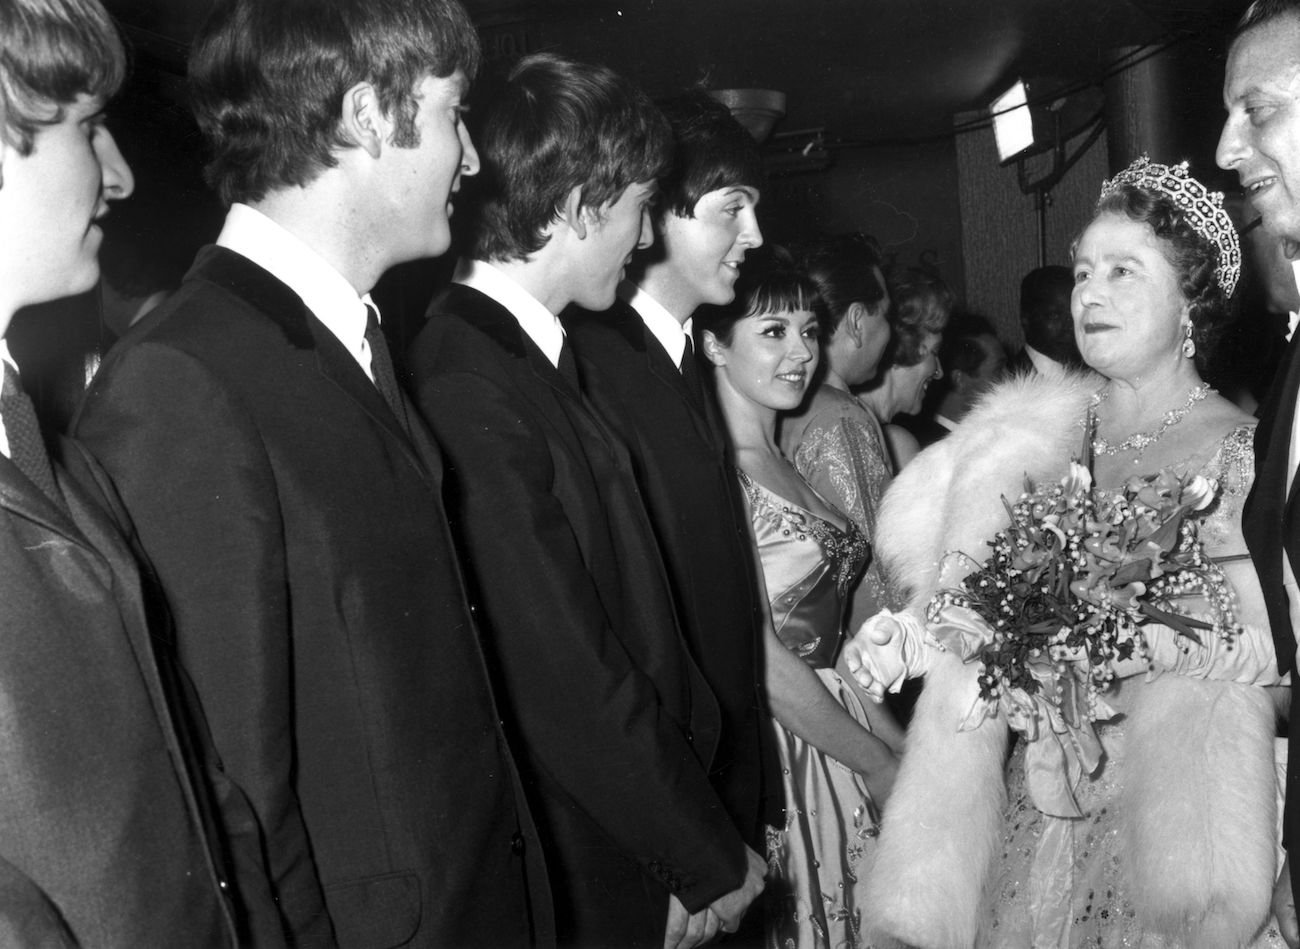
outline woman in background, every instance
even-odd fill
[[[714,368],[716,391],[734,448],[738,472],[754,528],[756,548],[769,605],[766,650],[766,682],[785,785],[786,825],[769,831],[768,944],[776,949],[858,946],[861,921],[860,878],[877,833],[879,810],[890,790],[897,763],[891,748],[872,733],[858,693],[834,669],[843,637],[846,600],[866,558],[869,547],[853,521],[822,498],[783,455],[776,443],[777,414],[800,405],[818,364],[823,306],[812,283],[800,272],[765,255],[746,267],[735,303],[725,308],[708,308],[696,316],[704,354]]]
[[[928,384],[942,378],[943,372],[938,356],[943,334],[954,306],[954,297],[945,284],[937,278],[917,273],[894,288],[890,320],[892,336],[875,378],[859,395],[862,404],[872,412],[883,427],[894,473],[900,471],[920,450],[915,437],[901,427],[890,423],[897,414],[915,414],[920,412]]]

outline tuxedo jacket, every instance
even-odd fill
[[[1300,334],[1295,334],[1260,412],[1260,420],[1255,433],[1256,478],[1243,510],[1243,533],[1262,586],[1280,669],[1296,678],[1296,644],[1287,593],[1283,585],[1283,556],[1287,557],[1296,576],[1300,577],[1300,506],[1295,489],[1287,496],[1288,458],[1292,430],[1300,391]],[[1282,841],[1287,845],[1300,839],[1300,716],[1300,690],[1293,681],[1286,801]],[[1300,894],[1300,873],[1292,873],[1293,888]]]
[[[418,421],[409,438],[358,363],[285,285],[242,256],[217,246],[203,249],[179,291],[111,349],[73,424],[122,497],[175,616],[178,658],[194,684],[226,775],[250,798],[284,928],[297,945],[349,947],[516,945],[550,941],[549,893],[515,769],[504,740],[441,501],[441,458]]]
[[[238,944],[233,916],[221,889],[224,878],[185,755],[186,741],[171,717],[147,622],[141,583],[131,552],[100,504],[107,500],[80,485],[59,465],[55,472],[68,508],[58,507],[5,457],[0,456],[0,783],[0,942],[7,946],[164,947],[232,947]],[[90,469],[80,453],[69,445],[68,463],[83,473]]]
[[[717,703],[688,653],[676,624],[667,578],[631,470],[627,449],[534,344],[508,310],[477,290],[455,284],[436,298],[409,355],[418,402],[449,460],[449,500],[501,680],[503,705],[518,742],[537,805],[551,868],[561,944],[661,946],[669,891],[693,912],[740,885],[745,874],[743,844],[707,779],[720,728]]]
[[[677,366],[632,306],[619,298],[609,311],[597,314],[574,310],[566,313],[566,325],[581,368],[584,389],[597,408],[626,438],[655,533],[665,560],[687,642],[722,711],[722,732],[711,770],[712,781],[751,848],[764,852],[764,818],[775,824],[780,810],[764,814],[764,777],[771,788],[767,801],[779,809],[782,793],[770,719],[762,687],[762,598],[757,581],[754,545],[723,423],[705,379],[705,400],[700,404],[690,393]]]

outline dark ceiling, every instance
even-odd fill
[[[521,52],[553,48],[577,57],[602,61],[638,79],[652,95],[668,94],[700,81],[715,88],[758,87],[786,92],[787,114],[777,132],[824,128],[831,141],[869,142],[922,140],[951,133],[955,114],[981,108],[1017,75],[1054,77],[1068,82],[1098,82],[1126,48],[1181,44],[1199,58],[1217,58],[1224,32],[1245,3],[1220,0],[535,0],[466,0],[480,28],[490,60],[509,60]],[[186,42],[201,20],[207,0],[106,0],[127,28],[142,57],[181,73]]]

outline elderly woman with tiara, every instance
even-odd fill
[[[1241,534],[1241,508],[1253,478],[1253,421],[1203,383],[1198,366],[1240,274],[1240,246],[1219,194],[1211,194],[1181,166],[1162,166],[1142,158],[1104,184],[1095,214],[1073,247],[1072,313],[1082,356],[1094,373],[1012,379],[987,395],[956,433],[918,457],[894,483],[881,505],[876,552],[909,596],[907,609],[873,616],[846,647],[846,664],[877,696],[909,676],[927,673],[864,901],[871,944],[924,947],[1233,947],[1282,943],[1269,919],[1270,896],[1278,866],[1274,695],[1279,678],[1261,594]],[[1166,589],[1160,621],[1094,627],[1051,621],[1052,647],[1026,636],[1028,612],[980,615],[973,591],[993,589],[995,602],[1009,593],[969,582],[992,571],[991,541],[1016,536],[1013,518],[1036,518],[1045,538],[1062,521],[1016,504],[1029,483],[1062,486],[1058,497],[1090,498],[1113,524],[1135,524],[1161,491],[1201,509],[1186,542],[1201,553],[1197,584]],[[1068,633],[1110,628],[1114,650],[1099,657],[1063,651]],[[1059,563],[1111,556],[1097,544],[1108,526],[1094,519],[1075,548],[1057,547]],[[1029,644],[1005,666],[986,666],[1010,642]],[[1148,587],[1133,582],[1126,605],[1135,608]],[[1037,669],[1036,688],[1016,670]],[[1013,727],[1019,737],[1009,763],[1006,756]],[[1134,508],[1119,506],[1141,488]],[[1092,662],[1083,679],[1069,672]]]

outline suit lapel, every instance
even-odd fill
[[[405,432],[377,388],[354,358],[325,326],[307,312],[303,307],[303,314],[313,338],[318,368],[321,374],[348,396],[380,427],[394,439],[411,462],[427,477],[425,466]],[[404,392],[403,399],[407,402],[408,418],[419,418]]]
[[[68,506],[66,510],[54,503],[38,488],[6,457],[0,454],[0,507],[9,511],[12,516],[24,519],[49,534],[57,535],[82,553],[61,569],[67,572],[60,581],[70,589],[76,586],[80,568],[114,598],[123,609],[125,592],[116,580],[114,556],[126,558],[124,562],[133,566],[133,559],[109,524],[105,515],[86,500],[75,481],[57,464],[53,464],[56,480]]]
[[[1268,608],[1280,668],[1288,669],[1295,651],[1294,632],[1291,628],[1288,599],[1283,586],[1282,557],[1290,558],[1293,570],[1300,576],[1300,544],[1288,544],[1288,538],[1298,538],[1300,508],[1297,504],[1295,489],[1287,493],[1288,459],[1297,398],[1300,394],[1300,334],[1296,334],[1288,348],[1283,370],[1276,379],[1264,404],[1255,437],[1256,478],[1243,508],[1243,533],[1258,572]]]
[[[445,292],[442,308],[457,315],[488,337],[500,348],[511,372],[525,389],[535,393],[540,387],[549,398],[537,400],[538,407],[560,432],[573,453],[582,456],[581,440],[572,427],[578,420],[588,421],[590,427],[604,438],[603,427],[595,422],[589,404],[580,392],[575,391],[564,377],[526,333],[512,313],[496,300],[476,289],[455,284]]]
[[[1280,543],[1281,538],[1275,528],[1280,526],[1279,514],[1292,506],[1295,490],[1287,497],[1288,457],[1297,401],[1300,389],[1300,333],[1288,347],[1284,372],[1280,373],[1265,401],[1255,436],[1256,478],[1244,514],[1244,528],[1247,534],[1257,536],[1261,541],[1272,533]]]
[[[95,552],[107,567],[106,585],[111,585],[127,635],[142,670],[155,667],[154,648],[150,640],[150,630],[145,612],[140,572],[135,555],[124,536],[124,531],[130,529],[128,523],[117,519],[127,516],[121,508],[110,514],[101,504],[106,506],[111,502],[102,495],[104,488],[96,484],[101,493],[98,499],[91,495],[90,481],[85,488],[78,476],[63,478],[63,469],[55,469],[73,517],[85,537],[88,547]],[[145,676],[161,721],[166,721],[165,702],[156,679]],[[84,459],[67,459],[70,466],[80,465],[86,479],[107,478],[95,464]],[[84,452],[79,445],[73,445],[71,450]]]
[[[600,319],[611,317],[615,320],[618,331],[627,339],[631,348],[645,358],[649,374],[672,392],[672,397],[683,403],[700,437],[708,443],[715,443],[716,432],[710,423],[707,406],[701,406],[692,398],[682,377],[682,373],[660,342],[651,332],[635,308],[621,298],[616,301],[612,313]]]
[[[317,319],[294,292],[270,273],[241,255],[220,247],[208,246],[200,252],[190,274],[217,284],[248,301],[279,327],[291,345],[299,349],[313,351],[321,374],[354,401],[374,422],[394,439],[414,466],[428,479],[430,475],[426,463],[431,452],[436,455],[431,442],[423,458],[403,430],[382,396],[361,367],[326,326]],[[411,407],[408,399],[408,419],[419,416]]]
[[[29,480],[8,457],[0,453],[0,505],[16,514],[66,538],[80,546],[89,547],[87,541],[70,516]],[[59,485],[63,487],[63,478]]]
[[[1270,391],[1261,410],[1261,419],[1256,431],[1255,448],[1257,459],[1262,459],[1259,474],[1280,475],[1280,483],[1285,491],[1286,470],[1291,431],[1294,422],[1297,397],[1300,393],[1300,334],[1296,334],[1288,347],[1285,359],[1285,371],[1279,374]]]
[[[565,378],[512,318],[519,336],[519,344],[523,351],[522,359],[527,363],[532,376],[550,390],[564,419],[563,425],[551,412],[546,412],[566,440],[575,456],[585,459],[593,440],[614,451],[620,444],[602,415],[581,391],[575,390]],[[585,439],[578,429],[586,430]]]
[[[574,403],[582,403],[581,391],[575,389],[563,375],[520,328],[520,343],[524,353],[523,358],[536,378],[555,393],[558,398]]]

